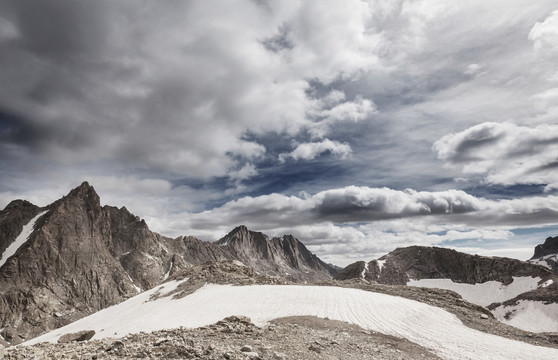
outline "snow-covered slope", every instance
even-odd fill
[[[513,277],[513,282],[507,285],[497,281],[489,281],[482,283],[473,284],[463,283],[456,283],[449,279],[431,279],[409,280],[407,286],[412,286],[443,289],[455,291],[466,300],[472,303],[483,306],[487,306],[493,303],[500,303],[514,298],[521,294],[535,289],[539,287],[538,283],[542,280],[538,277]]]
[[[538,289],[542,290],[554,283],[552,279],[542,282],[540,277],[513,277],[514,281],[507,286],[497,281],[490,281],[476,284],[456,283],[448,279],[432,279],[410,280],[406,285],[413,286],[451,290],[456,292],[469,302],[487,307],[492,304],[489,308],[497,319],[509,325],[531,332],[558,332],[558,303],[552,303],[543,299],[531,300],[519,300],[524,295]]]
[[[14,255],[17,251],[27,240],[33,231],[35,223],[39,218],[48,211],[43,211],[37,215],[30,221],[24,226],[21,232],[18,236],[2,254],[0,258],[0,267],[2,267],[10,257]]]
[[[367,329],[404,338],[431,349],[446,359],[558,359],[558,350],[531,345],[480,332],[466,327],[453,315],[441,309],[407,299],[355,289],[332,287],[287,285],[283,286],[263,285],[242,286],[220,285],[207,285],[192,294],[179,299],[164,296],[150,302],[150,297],[156,293],[165,294],[176,288],[181,282],[173,281],[138,295],[126,301],[27,342],[31,344],[46,341],[55,342],[62,334],[84,330],[96,330],[95,338],[118,337],[129,333],[177,327],[196,327],[208,325],[230,315],[244,315],[250,317],[255,324],[262,325],[273,319],[288,316],[311,315],[350,322]]]
[[[520,300],[516,304],[507,306],[499,306],[492,311],[497,319],[509,325],[533,332],[558,332],[558,303],[546,304],[540,301]]]

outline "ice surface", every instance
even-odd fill
[[[310,315],[354,323],[366,329],[404,338],[429,348],[444,359],[553,359],[558,359],[558,350],[528,344],[480,332],[466,327],[453,315],[439,308],[403,298],[355,289],[335,287],[289,285],[279,286],[267,285],[237,286],[208,284],[194,293],[179,299],[164,297],[149,302],[150,296],[158,291],[168,292],[180,285],[178,281],[173,281],[148,291],[61,328],[31,340],[24,344],[31,344],[45,341],[54,342],[63,334],[83,330],[96,330],[95,338],[119,337],[138,332],[174,328],[182,326],[192,328],[208,325],[231,315],[249,316],[256,325],[263,325],[272,319],[288,316]]]

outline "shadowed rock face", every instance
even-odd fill
[[[531,259],[539,258],[544,256],[558,254],[558,236],[556,237],[548,237],[543,244],[540,244],[535,247],[534,255]]]
[[[536,246],[533,257],[528,261],[532,263],[547,267],[556,275],[558,275],[558,237],[550,237],[545,240],[545,242]]]
[[[243,226],[226,235],[235,239],[230,246],[221,246],[189,237],[167,238],[151,231],[143,220],[132,214],[124,207],[101,206],[99,197],[92,186],[85,182],[61,199],[42,209],[26,201],[17,200],[9,204],[0,214],[0,254],[14,242],[26,224],[42,212],[47,212],[36,220],[33,232],[17,251],[0,269],[0,328],[10,328],[17,336],[12,337],[17,342],[61,326],[132,296],[141,290],[152,288],[181,270],[210,261],[237,260],[251,264],[258,271],[285,276],[285,273],[295,273],[293,279],[304,280],[331,278],[332,267],[325,264],[292,237],[268,240],[267,236],[249,231]]]
[[[546,279],[553,274],[541,266],[514,259],[473,255],[463,253],[449,249],[433,247],[412,246],[404,248],[399,248],[377,260],[371,260],[363,274],[364,264],[357,263],[350,265],[340,272],[336,278],[364,277],[364,279],[375,281],[379,283],[404,285],[411,279],[450,279],[456,282],[474,284],[493,280],[508,284],[512,282],[514,277],[531,276]]]
[[[215,243],[234,258],[252,267],[257,271],[265,274],[282,276],[294,281],[312,281],[329,279],[338,272],[337,268],[322,261],[308,250],[303,244],[291,235],[269,239],[265,234],[248,230],[245,226],[239,226]]]

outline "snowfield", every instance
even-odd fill
[[[538,288],[541,278],[537,277],[513,277],[513,282],[508,285],[504,285],[500,282],[496,281],[489,281],[482,283],[473,284],[461,283],[456,283],[449,279],[431,279],[411,280],[406,284],[409,286],[444,289],[456,292],[469,302],[483,306],[487,306],[493,303],[500,303],[514,298],[521,294]]]
[[[182,326],[192,328],[208,325],[232,315],[242,315],[250,317],[255,324],[261,326],[276,318],[290,316],[310,315],[344,321],[358,325],[366,329],[407,339],[430,349],[445,359],[543,359],[558,360],[558,350],[524,343],[480,332],[466,327],[453,315],[444,310],[418,302],[398,297],[355,289],[334,287],[287,285],[263,285],[241,286],[208,284],[192,294],[180,299],[165,297],[149,302],[149,297],[158,291],[165,293],[175,289],[181,282],[173,281],[144,292],[128,300],[29,341],[23,345],[29,345],[46,341],[55,342],[61,335],[82,330],[96,330],[95,339],[107,337],[122,337],[129,333],[174,328]]]
[[[554,280],[549,280],[539,285],[540,277],[513,277],[514,281],[508,285],[504,285],[496,281],[491,281],[475,284],[455,283],[449,279],[433,279],[411,280],[406,285],[413,286],[444,289],[451,290],[456,292],[469,302],[483,306],[487,306],[493,303],[501,303],[514,298],[523,293],[542,287],[546,287],[552,284]],[[500,306],[491,311],[498,320],[509,325],[528,331],[535,332],[558,332],[558,304],[546,304],[542,302],[532,301],[520,301],[519,304],[511,306]]]
[[[518,303],[512,306],[500,306],[492,311],[495,317],[502,322],[512,326],[514,326],[527,331],[536,332],[558,332],[558,303],[545,304],[539,301],[520,300]],[[505,315],[511,312],[511,316],[506,320]]]
[[[28,224],[24,225],[22,231],[18,236],[15,241],[10,244],[9,246],[0,257],[0,268],[4,265],[10,257],[14,255],[21,246],[27,241],[29,237],[32,233],[34,229],[35,222],[43,215],[49,210],[40,213],[33,218]]]

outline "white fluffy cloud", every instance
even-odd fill
[[[554,10],[543,22],[536,22],[528,35],[530,40],[533,41],[533,47],[537,54],[543,57],[555,57],[558,53],[558,10]]]
[[[311,160],[328,151],[332,155],[337,157],[344,158],[350,155],[352,151],[349,145],[327,139],[320,142],[305,143],[297,145],[295,149],[290,153],[281,154],[279,158],[283,163],[286,159],[291,158],[295,160]]]
[[[434,143],[433,148],[437,153],[439,159],[443,160],[450,166],[459,167],[464,173],[477,174],[483,175],[486,182],[492,184],[512,185],[517,184],[545,184],[547,191],[558,187],[558,125],[541,125],[534,127],[519,126],[511,123],[499,123],[487,122],[472,127],[463,131],[446,135]]]
[[[150,217],[145,219],[157,230],[169,235],[190,234],[205,240],[217,240],[237,225],[243,224],[254,230],[262,231],[272,236],[279,236],[287,233],[295,235],[326,260],[341,264],[345,264],[358,260],[377,257],[398,246],[438,244],[473,239],[480,245],[485,241],[508,240],[514,236],[510,229],[518,226],[537,227],[554,224],[558,211],[558,197],[552,196],[513,200],[490,200],[475,197],[462,191],[419,192],[412,190],[399,191],[387,188],[349,187],[333,189],[310,195],[290,196],[275,194],[253,197],[244,197],[216,208],[199,213],[183,213],[164,218]]]

